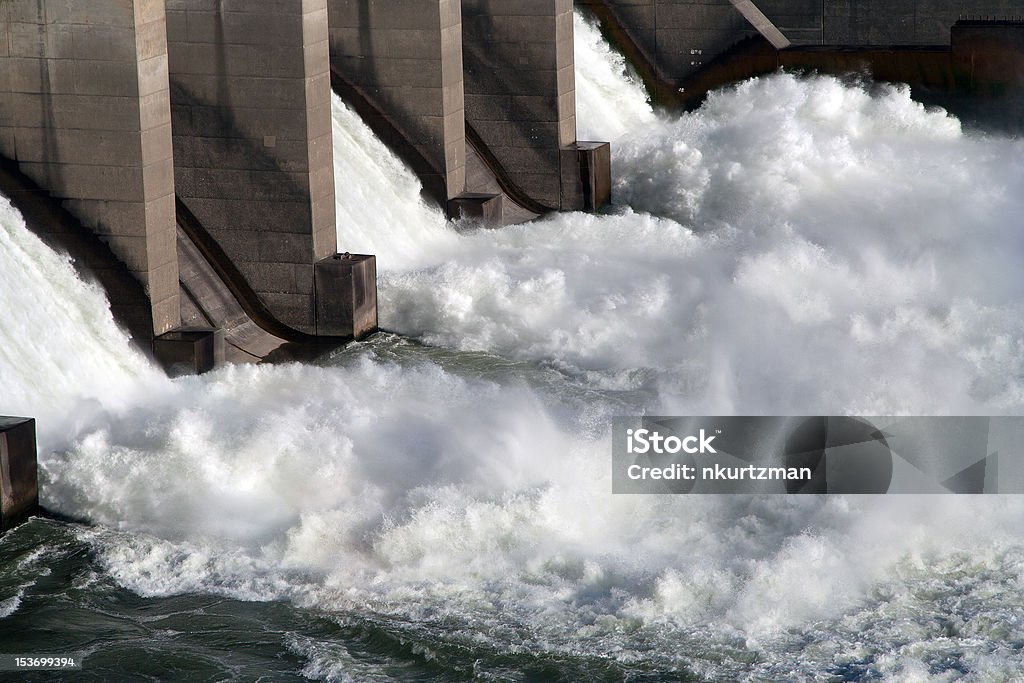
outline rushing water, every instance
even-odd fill
[[[0,348],[0,412],[39,417],[43,504],[63,520],[37,520],[0,539],[0,640],[3,651],[88,653],[84,676],[264,680],[384,681],[389,680],[1009,680],[1024,669],[1024,505],[1018,497],[843,498],[611,496],[609,417],[629,413],[1012,414],[1024,408],[1023,214],[1024,144],[963,130],[957,119],[914,103],[903,88],[868,89],[829,78],[774,74],[714,94],[700,111],[680,117],[656,116],[592,27],[577,19],[580,138],[613,140],[615,206],[603,216],[569,214],[492,232],[453,225],[420,201],[417,181],[340,102],[334,103],[340,246],[379,255],[382,334],[311,364],[228,367],[200,378],[165,379],[125,343],[99,293],[29,234],[11,206],[0,203],[0,292],[5,307]]]

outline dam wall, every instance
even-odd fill
[[[18,169],[57,200],[103,240],[145,288],[151,304],[152,332],[159,335],[180,324],[175,225],[170,109],[167,75],[167,50],[163,0],[92,0],[86,3],[57,0],[7,0],[0,4],[0,154],[17,163]]]
[[[39,500],[38,491],[38,474],[35,419],[4,416],[0,415],[0,534],[4,533],[37,512]]]
[[[169,70],[176,187],[180,199],[217,242],[274,316],[286,325],[306,334],[317,334],[314,264],[336,253],[331,103],[326,0],[278,0],[268,3],[198,0],[167,0]]]
[[[746,42],[771,40],[770,31],[775,30],[784,37],[784,48],[778,54],[812,49],[832,53],[821,64],[851,62],[838,54],[861,51],[869,54],[868,65],[884,62],[874,56],[932,48],[950,49],[952,27],[961,19],[992,21],[1024,18],[1024,0],[907,0],[855,2],[848,0],[757,0],[745,3],[734,0],[577,0],[601,18],[603,28],[635,64],[657,100],[670,103],[675,100],[702,77],[702,72]],[[743,13],[744,5],[755,8],[767,19],[767,25],[757,26]],[[795,59],[802,64],[814,64],[814,56]],[[783,65],[787,58],[779,58],[774,66]],[[906,69],[912,81],[914,66]],[[922,69],[934,69],[929,62]]]
[[[496,224],[521,221],[549,211],[598,209],[610,198],[610,146],[577,139],[572,0],[549,0],[2,0],[0,9],[0,183],[55,201],[59,211],[36,205],[31,215],[74,217],[116,257],[145,290],[110,299],[123,311],[148,298],[146,333],[156,337],[156,355],[179,361],[202,356],[204,368],[225,355],[216,346],[222,338],[235,349],[227,357],[261,359],[286,342],[359,338],[376,329],[376,261],[372,255],[337,253],[331,101],[332,84],[355,102],[354,108],[417,172],[432,196],[452,214]],[[983,93],[1008,92],[1022,81],[1021,23],[996,19],[1024,16],[1024,0],[965,2],[913,0],[868,4],[834,0],[577,0],[597,14],[609,35],[635,63],[658,99],[681,104],[719,85],[782,67],[853,71],[866,62],[879,77]],[[118,283],[117,268],[104,260],[107,283]],[[78,240],[66,226],[49,232]]]
[[[592,208],[607,201],[611,167],[601,162],[609,154],[597,144],[576,145],[572,0],[532,0],[528,2],[495,2],[475,0],[329,0],[332,68],[345,96],[355,90],[354,106],[380,137],[400,151],[406,141],[416,147],[416,155],[402,154],[422,179],[428,194],[447,204],[449,214],[483,217],[491,222],[517,222],[551,210]]]
[[[709,91],[728,84],[783,69],[832,74],[870,74],[875,80],[910,84],[917,100],[948,108],[962,116],[1000,127],[1024,125],[1024,103],[1019,96],[1024,59],[1017,36],[1024,21],[1024,0],[972,2],[901,0],[892,3],[810,2],[803,0],[713,0],[707,2],[651,0],[576,0],[599,20],[603,32],[637,69],[654,103],[672,108],[698,107]],[[681,13],[690,17],[681,23]]]
[[[466,155],[462,47],[461,0],[370,2],[354,0],[329,0],[329,25],[331,64],[382,111],[387,112],[398,130],[430,164],[420,174],[421,180],[444,200],[456,198],[466,190]]]
[[[598,146],[577,146],[576,131],[575,75],[573,40],[573,5],[571,0],[545,0],[525,2],[494,2],[490,0],[462,0],[462,11],[467,125],[477,134],[517,188],[548,210],[577,210],[605,204],[610,187],[610,168],[601,163],[605,156]],[[597,186],[598,198],[589,197]]]
[[[492,2],[488,0],[463,0],[462,7],[467,117],[470,124],[506,169],[514,182],[536,201],[551,209],[561,208],[560,148],[576,141],[575,81],[573,51],[572,0],[551,0],[539,2]]]

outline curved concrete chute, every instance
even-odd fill
[[[554,207],[547,206],[529,196],[512,178],[479,134],[467,120],[465,124],[466,140],[475,154],[490,173],[503,194],[514,203],[526,211],[536,215],[534,217],[559,210]]]
[[[264,358],[286,342],[309,344],[330,341],[297,331],[278,321],[262,302],[241,273],[180,198],[176,198],[179,270],[180,280],[187,304],[183,305],[183,317],[193,317],[185,323],[205,322],[212,327],[223,330],[226,344],[245,355],[232,358],[229,348],[227,360],[241,361]],[[199,320],[193,319],[197,314],[203,317]]]

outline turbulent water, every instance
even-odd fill
[[[1024,409],[1024,233],[1024,144],[965,130],[953,116],[917,105],[905,90],[778,73],[714,93],[700,111],[682,116],[656,115],[592,26],[576,18],[580,138],[613,140],[615,206],[603,215],[564,214],[498,231],[455,225],[420,200],[417,181],[338,100],[334,109],[340,248],[378,254],[382,334],[311,364],[228,367],[201,378],[165,379],[127,345],[99,292],[29,234],[7,201],[0,202],[0,294],[4,303],[0,357],[0,412],[39,418],[43,504],[63,521],[37,520],[0,539],[0,651],[87,653],[85,675],[166,678],[361,681],[412,680],[1012,680],[1024,667],[1024,502],[1018,497],[725,497],[611,496],[609,418],[622,414],[1015,414]]]

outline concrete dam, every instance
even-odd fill
[[[921,101],[931,92],[1002,106],[997,77],[1013,77],[1013,52],[995,38],[1017,31],[1014,13],[949,10],[933,36],[882,35],[900,23],[892,18],[842,39],[830,8],[817,44],[800,45],[797,25],[756,0],[758,14],[723,3],[685,10],[714,29],[717,11],[734,27],[717,49],[683,26],[682,2],[649,4],[657,30],[644,34],[642,3],[574,6],[572,27],[576,136],[564,145],[549,112],[534,125],[514,117],[551,107],[569,72],[548,74],[549,99],[520,94],[548,36],[524,17],[490,17],[498,2],[461,5],[461,86],[446,89],[439,12],[436,41],[370,2],[350,5],[352,27],[326,6],[326,65],[307,81],[283,13],[268,21],[276,47],[261,46],[243,5],[206,4],[220,19],[163,4],[164,28],[186,33],[167,45],[167,90],[149,98],[143,24],[119,47],[111,21],[102,41],[75,34],[90,10],[57,23],[66,2],[10,29],[10,0],[0,0],[3,103],[6,161],[0,165],[0,417],[0,436],[0,651],[71,657],[94,679],[453,680],[1014,680],[1024,668],[1024,613],[1019,587],[1024,550],[1024,497],[947,495],[866,497],[614,494],[614,422],[621,415],[963,415],[979,433],[1005,415],[1024,415],[1023,140]],[[1024,481],[1024,463],[1008,434],[976,445],[949,429],[934,442],[978,456],[962,487]],[[179,320],[156,345],[168,373],[152,359],[160,258],[173,259]],[[372,295],[375,274],[380,329],[355,343],[359,297]],[[610,155],[613,205],[593,212],[561,209],[601,202],[598,153]],[[899,70],[912,87],[800,71],[863,71]],[[503,58],[497,37],[512,29],[536,40]],[[463,126],[453,155],[437,140],[459,126],[451,98],[461,96]],[[330,121],[306,109],[327,82]],[[215,372],[172,378],[179,368],[215,365],[221,350],[227,363]],[[966,31],[987,34],[987,49],[964,53]],[[145,242],[157,235],[174,241],[170,258]],[[330,151],[334,184],[313,175]],[[94,73],[136,59],[105,81]],[[929,6],[903,13],[922,26]],[[491,77],[508,60],[514,74]],[[666,50],[678,38],[678,64]]]
[[[553,211],[596,210],[609,201],[611,149],[606,142],[576,139],[572,1],[564,0],[277,0],[257,3],[228,0],[6,0],[0,4],[0,186],[47,241],[70,254],[105,287],[116,317],[166,366],[182,363],[200,371],[224,361],[258,361],[295,343],[362,338],[377,328],[375,256],[349,253],[337,242],[331,121],[331,88],[417,173],[427,197],[453,216],[499,225],[520,222]],[[934,87],[1003,92],[1020,77],[1022,2],[901,1],[864,7],[862,2],[581,0],[642,76],[655,103],[691,107],[712,87],[786,66],[845,71],[867,64],[878,76]]]

